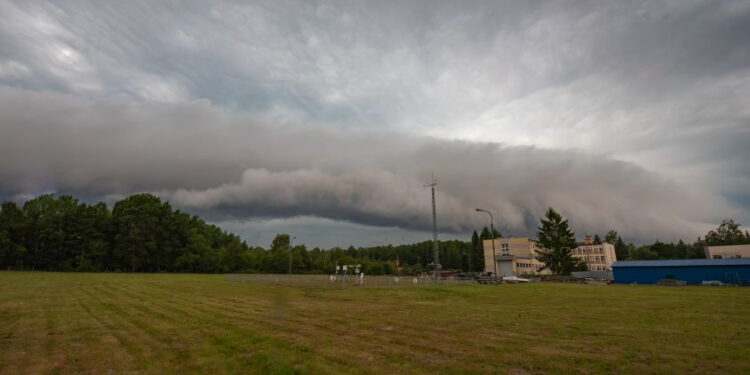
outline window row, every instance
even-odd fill
[[[605,256],[582,256],[584,257],[579,257],[577,258],[582,259],[585,261],[589,263],[604,263],[607,261],[606,260]]]
[[[541,268],[542,266],[541,264],[523,263],[516,263],[516,267],[521,268],[528,268],[537,270]]]
[[[596,248],[576,248],[572,250],[572,254],[576,255],[595,254],[604,254],[604,250],[601,246]]]

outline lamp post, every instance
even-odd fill
[[[497,278],[498,277],[498,273],[496,255],[494,240],[495,240],[494,222],[492,213],[489,211],[484,209],[476,208],[477,213],[478,212],[483,212],[487,213],[490,217],[490,230],[492,245],[493,257],[494,273],[494,277]]]

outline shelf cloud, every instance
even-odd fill
[[[668,237],[687,235],[705,229],[710,220],[732,210],[720,198],[686,188],[634,164],[585,153],[489,143],[481,143],[363,131],[325,131],[289,125],[266,124],[263,119],[231,113],[203,101],[164,105],[141,104],[125,99],[95,100],[6,88],[0,91],[0,111],[3,117],[1,159],[14,161],[0,165],[0,191],[9,196],[31,192],[58,191],[99,198],[111,193],[155,192],[181,207],[206,214],[216,220],[313,216],[370,225],[425,230],[431,225],[428,189],[423,188],[435,172],[438,182],[439,227],[446,232],[466,232],[482,224],[485,218],[476,216],[473,209],[480,206],[495,210],[498,226],[517,231],[533,230],[533,222],[550,205],[562,211],[580,228],[617,228],[634,236],[649,236],[655,233]]]
[[[750,223],[750,51],[750,7],[746,1],[526,2],[426,2],[288,1],[270,3],[222,1],[200,3],[0,1],[0,198],[21,200],[43,192],[71,193],[90,199],[107,199],[141,191],[155,192],[178,206],[242,230],[252,239],[253,222],[268,230],[288,219],[297,226],[344,228],[362,233],[364,244],[390,227],[399,236],[431,229],[429,194],[423,185],[436,175],[439,229],[448,235],[463,236],[487,222],[474,207],[491,209],[502,231],[533,236],[538,218],[549,205],[563,212],[579,233],[601,233],[613,227],[633,241],[692,239],[727,217]],[[334,243],[320,236],[319,244]]]

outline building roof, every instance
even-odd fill
[[[512,260],[517,256],[511,255],[496,255],[495,259],[497,260],[495,261],[501,261]]]
[[[499,255],[496,255],[495,259],[499,261],[513,260],[517,259],[528,260],[536,259],[533,256],[508,254],[501,254],[503,255],[497,254]]]
[[[725,258],[723,259],[682,259],[660,260],[619,261],[614,262],[611,268],[626,267],[684,267],[707,266],[750,266],[750,258]]]
[[[750,244],[737,244],[733,245],[721,245],[707,246],[707,248],[714,250],[722,250],[726,249],[730,250],[739,249],[743,249],[750,248]]]

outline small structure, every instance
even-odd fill
[[[664,260],[632,261],[617,261],[612,265],[615,283],[624,283],[653,284],[663,279],[683,280],[690,284],[700,284],[706,280],[717,280],[727,284],[740,285],[750,285],[750,258],[732,258],[730,259],[686,259]]]
[[[708,246],[704,249],[706,256],[706,258],[711,259],[738,258],[750,258],[750,244],[745,244],[743,245],[732,245],[712,246]]]

